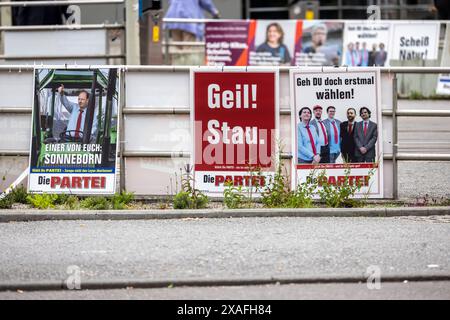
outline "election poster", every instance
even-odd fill
[[[29,192],[36,193],[102,194],[113,194],[115,190],[115,178],[118,140],[118,104],[120,92],[120,76],[117,68],[105,69],[65,69],[35,68],[34,95],[32,118],[31,149],[30,157]]]
[[[410,21],[406,22],[397,22],[393,24],[393,33],[391,39],[391,60],[396,60],[407,61],[416,60],[420,61],[427,60],[434,60],[438,59],[438,51],[440,27],[440,23],[431,21],[432,22],[425,21],[417,22]]]
[[[287,66],[295,65],[297,54],[301,49],[302,21],[296,20],[252,20],[248,21],[207,22],[205,28],[206,66]]]
[[[343,35],[344,23],[331,21],[309,20],[303,20],[301,40],[301,50],[295,53],[295,65],[300,66],[337,66],[341,65],[342,57]]]
[[[450,23],[446,23],[446,32],[444,42],[444,46],[442,54],[441,65],[443,67],[450,67]],[[440,74],[438,77],[438,81],[436,89],[436,94],[441,95],[450,95],[450,74]]]
[[[266,185],[275,172],[279,115],[278,106],[278,71],[267,71],[263,70],[253,71],[229,71],[223,72],[216,69],[191,70],[192,93],[191,98],[191,116],[193,135],[193,162],[195,187],[211,196],[222,196],[227,182],[238,188],[250,192],[258,196],[257,192]]]
[[[295,65],[295,61],[297,54],[301,49],[302,25],[303,22],[299,20],[257,20],[255,23],[255,33],[253,38],[250,33],[249,66],[288,66]]]
[[[292,125],[293,174],[292,185],[295,189],[298,184],[306,182],[313,177],[319,177],[320,172],[325,174],[318,181],[319,188],[324,184],[340,186],[348,179],[348,184],[362,186],[355,196],[362,197],[383,198],[383,181],[382,132],[380,94],[380,74],[378,69],[366,68],[359,67],[346,69],[342,68],[329,71],[323,71],[317,67],[309,70],[295,69],[290,70],[291,87]]]
[[[361,21],[359,22],[349,22],[345,23],[344,41],[342,66],[343,65],[351,67],[384,66],[389,66],[389,58],[388,54],[389,50],[390,34],[391,24],[389,23],[374,21]]]
[[[255,21],[238,21],[218,22],[214,21],[205,23],[205,35],[206,57],[206,65],[211,66],[244,66],[248,65],[249,36],[254,30]]]
[[[450,74],[440,74],[438,77],[438,82],[436,90],[436,93],[439,95],[450,95]]]

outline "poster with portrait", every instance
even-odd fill
[[[34,86],[29,180],[28,185],[29,192],[38,193],[97,194],[114,194],[116,185],[116,167],[118,140],[118,104],[120,93],[120,78],[119,69],[115,68],[95,69],[67,69],[35,68]]]
[[[379,69],[365,68],[344,68],[324,70],[320,68],[312,68],[308,70],[302,69],[292,69],[290,73],[291,87],[292,137],[293,163],[292,172],[293,176],[292,183],[294,189],[299,184],[307,181],[312,175],[324,172],[323,180],[318,181],[320,186],[326,183],[338,186],[345,182],[347,170],[349,184],[357,184],[362,187],[354,196],[361,197],[383,198],[383,153],[380,93],[380,76]]]
[[[300,66],[337,66],[341,65],[342,57],[343,37],[344,23],[340,22],[313,20],[304,20],[302,28],[302,36],[301,51],[296,52],[295,61],[295,65]]]
[[[359,22],[347,22],[345,25],[344,40],[342,66],[343,65],[351,67],[384,66],[389,66],[389,58],[388,54],[389,50],[390,34],[391,24],[389,23],[378,21],[361,21]]]
[[[225,72],[214,69],[191,70],[191,119],[193,134],[193,149],[194,187],[212,196],[222,196],[227,183],[231,183],[233,187],[240,188],[244,191],[251,192],[256,196],[274,174],[276,167],[277,137],[279,117],[278,100],[278,72],[273,70],[244,71],[246,69]]]
[[[398,21],[393,24],[392,29],[393,28],[391,40],[391,50],[390,60],[410,61],[414,60],[419,61],[430,60],[434,60],[438,59],[438,51],[440,27],[440,23],[436,21]]]
[[[248,65],[253,66],[286,66],[295,65],[297,53],[301,51],[302,24],[302,20],[258,20],[254,22],[254,38],[250,32],[249,40],[250,38],[249,58]]]

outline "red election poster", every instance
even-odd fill
[[[279,113],[278,108],[278,71],[265,71],[261,68],[256,71],[224,71],[216,69],[200,69],[191,71],[192,93],[191,97],[193,132],[193,154],[195,187],[209,195],[221,196],[227,180],[237,187],[242,186],[242,189],[256,193],[264,187],[270,177],[274,175],[276,166],[277,138]]]

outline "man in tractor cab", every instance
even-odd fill
[[[58,90],[62,104],[71,114],[69,120],[66,131],[66,135],[72,137],[74,141],[81,141],[83,137],[84,133],[85,118],[89,104],[89,100],[90,94],[85,90],[81,91],[78,96],[78,104],[70,102],[64,93],[64,85],[61,85]],[[95,119],[97,119],[97,110],[94,114],[94,120],[92,125],[92,130],[90,139],[90,143],[94,143],[96,138],[97,130],[97,123]]]

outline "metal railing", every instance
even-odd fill
[[[81,30],[125,30],[125,25],[117,23],[109,24],[104,23],[102,24],[78,24],[56,25],[16,26],[0,25],[0,34],[3,42],[4,37],[3,32],[23,32],[52,31]],[[40,6],[83,5],[120,5],[125,3],[125,0],[58,0],[54,1],[0,1],[0,10],[10,7],[35,7]],[[60,55],[30,56],[0,55],[0,60],[31,60],[38,61],[54,59],[121,59],[122,63],[125,61],[126,56],[124,52],[117,54],[78,55]]]
[[[72,5],[87,5],[110,4],[121,4],[125,3],[125,0],[68,0],[57,0],[53,1],[16,1],[0,2],[0,7],[22,7],[45,6],[51,6]]]
[[[373,5],[377,5],[380,9],[382,17],[390,17],[395,16],[402,19],[407,18],[408,11],[413,11],[417,12],[428,13],[433,1],[428,1],[428,3],[410,4],[406,4],[404,0],[399,0],[399,4],[390,4],[382,3],[379,1],[366,1],[366,4],[353,5],[343,4],[343,0],[337,0],[336,5],[319,5],[318,10],[321,12],[336,12],[339,19],[344,18],[344,12],[353,12],[351,13],[360,12],[367,13],[368,6]],[[251,13],[288,12],[290,11],[289,5],[274,7],[252,7],[250,4],[250,0],[246,0],[246,12],[247,18],[251,18]]]
[[[450,117],[450,109],[444,110],[428,110],[424,109],[418,110],[398,109],[397,92],[397,75],[402,74],[427,74],[450,73],[450,67],[445,68],[439,67],[384,67],[380,69],[382,74],[392,74],[392,105],[388,105],[382,112],[383,117],[392,117],[392,154],[384,154],[383,159],[392,161],[393,169],[393,198],[398,199],[398,161],[450,161],[450,153],[417,153],[399,152],[398,129],[398,119],[402,117]],[[166,108],[159,107],[131,108],[127,107],[126,101],[124,102],[121,109],[120,116],[129,115],[186,115],[190,114],[190,110],[189,106]],[[191,156],[190,152],[183,151],[167,152],[169,151],[125,150],[125,145],[121,143],[120,157],[127,158],[188,158]],[[191,67],[185,66],[118,66],[126,72],[149,72],[186,73],[190,71]],[[30,108],[16,108],[4,107],[0,108],[0,114],[31,114],[31,105]],[[34,68],[31,66],[0,66],[0,72],[26,71],[29,72]],[[30,152],[22,150],[0,150],[0,156],[28,156]],[[290,115],[290,109],[284,108],[280,108],[280,115]],[[287,73],[294,67],[278,67],[281,73]],[[291,159],[293,154],[287,153],[282,153],[282,159]],[[121,127],[121,136],[124,137],[124,124]],[[126,170],[125,165],[121,165],[120,170]],[[102,67],[100,66],[87,66],[90,68]],[[125,181],[120,186],[125,188]],[[121,171],[121,176],[125,173]],[[84,66],[77,66],[81,68]]]

